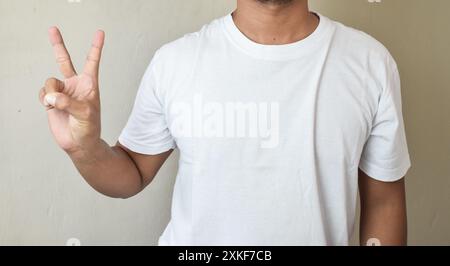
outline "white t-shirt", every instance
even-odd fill
[[[154,155],[176,148],[180,151],[179,169],[174,190],[171,220],[159,241],[159,245],[347,245],[353,230],[358,186],[358,168],[377,180],[391,182],[402,178],[411,165],[403,125],[399,74],[394,60],[384,46],[366,34],[321,16],[318,28],[306,39],[287,45],[262,45],[249,40],[237,27],[229,14],[205,26],[198,32],[187,35],[159,49],[145,74],[129,121],[119,139],[120,143],[136,153]]]

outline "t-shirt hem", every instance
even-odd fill
[[[362,171],[372,178],[379,181],[386,182],[394,182],[404,178],[411,166],[411,163],[409,159],[404,160],[402,164],[398,167],[393,169],[387,169],[376,166],[363,159],[361,159],[359,167]]]
[[[172,150],[176,148],[176,145],[173,143],[168,143],[166,144],[149,147],[148,146],[144,147],[142,145],[138,145],[136,144],[132,141],[123,136],[119,136],[119,143],[130,150],[137,153],[147,155],[156,155]]]

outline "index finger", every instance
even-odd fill
[[[57,61],[61,72],[65,78],[70,78],[76,75],[76,72],[74,68],[69,54],[65,46],[62,35],[57,27],[51,27],[49,30],[49,38],[54,50]]]

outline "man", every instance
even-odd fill
[[[40,94],[40,100],[47,108],[51,130],[59,146],[66,151],[81,174],[92,187],[105,195],[118,198],[131,198],[149,185],[164,162],[175,148],[180,150],[180,164],[174,192],[171,220],[160,240],[159,245],[347,245],[353,229],[358,187],[361,199],[361,244],[406,245],[406,210],[403,178],[410,166],[402,116],[399,74],[394,60],[382,45],[367,35],[309,11],[307,0],[238,0],[236,11],[207,25],[200,30],[164,46],[155,55],[142,81],[131,116],[116,145],[111,147],[100,138],[100,106],[98,74],[104,35],[102,31],[97,32],[83,72],[76,74],[58,29],[50,28],[50,36],[64,80],[48,79]]]

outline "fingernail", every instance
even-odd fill
[[[54,95],[49,94],[45,96],[45,100],[47,104],[51,106],[55,106],[56,102],[56,96]]]

